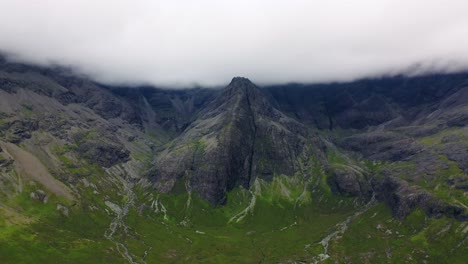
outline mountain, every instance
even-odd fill
[[[306,142],[307,129],[297,121],[288,117],[272,106],[261,90],[246,78],[236,77],[208,107],[202,110],[198,118],[179,136],[168,143],[168,147],[159,154],[151,176],[157,189],[163,192],[168,192],[172,190],[179,180],[185,180],[187,188],[196,192],[200,197],[216,204],[225,203],[226,193],[239,185],[248,189],[257,178],[268,180],[279,174],[293,175],[300,167],[299,156],[303,153]]]
[[[466,242],[467,223],[468,139],[468,74],[436,74],[418,77],[397,76],[351,82],[309,85],[295,84],[259,87],[246,78],[236,76],[225,88],[168,90],[151,87],[115,87],[102,85],[63,68],[47,68],[15,63],[0,59],[0,259],[3,263],[97,262],[130,263],[240,262],[290,263],[305,262],[371,263],[392,262],[463,263],[468,253]]]

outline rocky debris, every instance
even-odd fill
[[[107,168],[122,162],[126,162],[130,160],[130,153],[119,141],[112,133],[106,135],[103,131],[97,130],[99,131],[83,131],[72,134],[71,137],[74,144],[72,149],[76,151],[80,156]]]
[[[38,123],[39,129],[47,131],[56,137],[62,139],[68,139],[67,137],[67,133],[73,126],[73,121],[51,113],[45,113],[39,121]]]
[[[468,215],[463,208],[456,205],[449,204],[438,199],[433,195],[428,192],[417,187],[409,185],[406,181],[392,177],[387,177],[382,180],[378,180],[374,179],[373,186],[379,200],[386,201],[391,208],[395,218],[402,220],[408,216],[414,209],[418,208],[422,209],[430,216],[438,218],[444,216],[455,218],[459,220],[466,221],[468,220]]]
[[[35,191],[30,193],[30,198],[36,200],[40,201],[44,203],[47,203],[48,201],[48,197],[44,191],[39,189]]]
[[[65,206],[61,204],[57,204],[56,209],[58,211],[63,215],[67,217],[69,216],[69,211],[68,207]]]
[[[75,149],[81,156],[104,167],[108,168],[116,164],[130,160],[130,152],[121,145],[117,143],[95,140],[88,140],[78,145]]]
[[[120,242],[115,235],[119,230],[124,236],[135,235],[130,233],[130,228],[125,224],[125,219],[132,205],[133,207],[134,205],[135,194],[132,189],[134,186],[126,185],[124,186],[128,199],[122,207],[109,201],[105,201],[106,206],[108,206],[116,215],[110,224],[109,227],[104,234],[105,237],[111,241],[117,246],[118,252],[132,264],[138,263],[134,259],[134,255],[132,255],[124,242]]]
[[[24,119],[20,120],[16,120],[10,121],[3,126],[7,129],[5,133],[4,134],[5,140],[12,143],[19,143],[26,139],[31,138],[31,132],[32,132],[38,129],[38,123],[36,120],[28,119]]]
[[[105,201],[105,205],[109,207],[114,213],[118,215],[122,213],[122,208],[116,204],[109,201]]]

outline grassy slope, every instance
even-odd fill
[[[124,219],[127,229],[119,226],[114,238],[125,244],[135,261],[153,263],[246,263],[261,262],[270,263],[302,261],[313,262],[325,250],[319,241],[337,229],[337,225],[364,206],[355,199],[339,197],[332,194],[326,182],[326,176],[320,168],[315,168],[311,170],[312,179],[305,179],[299,175],[288,177],[279,176],[271,183],[260,182],[251,190],[237,189],[229,193],[228,202],[225,206],[214,207],[192,195],[189,202],[189,194],[160,194],[141,186],[134,187],[135,199]],[[125,263],[115,244],[103,236],[115,215],[103,202],[110,201],[122,207],[129,199],[122,187],[100,168],[82,161],[76,166],[76,162],[57,149],[57,154],[67,171],[79,179],[85,178],[97,188],[77,183],[81,196],[78,202],[68,201],[49,193],[49,201],[45,203],[29,198],[30,193],[42,188],[36,184],[26,184],[23,191],[13,199],[1,203],[0,211],[0,263]],[[394,220],[387,205],[379,204],[351,221],[348,230],[331,241],[328,251],[331,258],[323,262],[333,261],[357,263],[414,262],[424,259],[428,263],[462,263],[468,254],[466,243],[467,224],[448,219],[430,219],[417,210],[404,223]],[[345,162],[337,153],[332,153],[329,161],[339,164]],[[65,216],[57,210],[57,203],[69,207],[69,215]],[[256,199],[252,210],[247,210],[244,218],[237,216],[251,204],[254,193]],[[305,182],[309,186],[304,190]]]

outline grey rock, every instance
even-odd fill
[[[127,162],[130,158],[130,152],[121,145],[117,143],[113,143],[104,141],[94,140],[88,140],[81,143],[74,149],[79,153],[85,158],[102,166],[107,168],[121,162]]]
[[[306,130],[304,126],[283,114],[272,106],[263,92],[247,79],[238,77],[233,79],[220,96],[201,112],[200,117],[195,121],[157,157],[154,168],[150,174],[150,178],[155,182],[155,187],[164,192],[168,192],[174,189],[179,181],[189,181],[191,187],[203,198],[215,204],[221,204],[225,202],[226,192],[237,186],[248,188],[256,177],[268,180],[276,174],[292,175],[299,167],[297,157],[302,153],[305,143]]]
[[[333,192],[343,195],[350,196],[354,196],[366,198],[370,198],[372,195],[372,190],[369,182],[366,176],[361,172],[354,169],[350,167],[344,166],[329,168],[328,171],[329,176],[327,180]]]
[[[36,200],[40,201],[44,203],[47,203],[48,201],[48,197],[44,191],[39,189],[35,191],[30,193],[30,198]]]
[[[63,215],[67,217],[69,216],[69,211],[68,207],[65,206],[61,204],[57,204],[56,208],[57,210],[58,211]]]
[[[446,156],[449,160],[454,161],[458,164],[460,168],[464,171],[468,169],[468,144],[463,141],[458,141],[460,142],[448,143],[444,144],[441,146],[437,148],[438,152]]]
[[[14,120],[5,125],[8,127],[6,132],[5,135],[5,140],[12,143],[19,143],[26,139],[27,139],[31,137],[31,132],[32,132],[38,129],[38,123],[36,120],[28,119],[24,119],[20,120]]]
[[[341,139],[338,143],[342,148],[361,153],[365,157],[372,160],[379,160],[398,161],[407,160],[407,159],[423,150],[423,147],[413,139],[397,133],[382,131],[377,131],[373,132],[365,133],[355,135]]]
[[[450,204],[439,200],[433,195],[428,192],[417,187],[409,185],[406,181],[392,177],[387,177],[382,180],[374,180],[373,187],[377,194],[377,198],[386,202],[391,207],[394,217],[402,220],[406,218],[414,209],[419,208],[423,209],[429,216],[436,217],[440,217],[445,216],[455,218],[464,221],[468,221],[468,216],[464,209],[459,206]]]

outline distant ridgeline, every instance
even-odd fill
[[[148,87],[116,87],[103,85],[73,73],[70,69],[40,67],[8,62],[0,56],[0,263],[102,263],[188,263],[258,262],[273,263],[306,262],[373,263],[392,262],[463,263],[467,256],[468,122],[468,74],[435,74],[418,77],[397,76],[343,83],[317,84],[294,84],[258,87],[246,78],[235,77],[227,87],[220,89],[203,88],[171,90]]]

